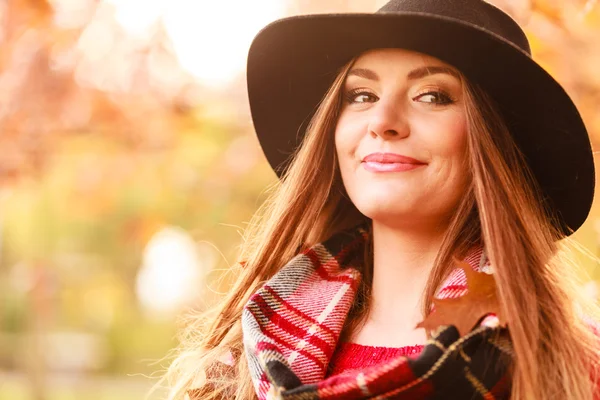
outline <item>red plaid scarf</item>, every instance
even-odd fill
[[[444,327],[433,334],[418,357],[400,357],[360,371],[350,371],[325,378],[326,371],[361,279],[360,269],[363,258],[367,233],[362,227],[337,234],[325,242],[318,244],[296,256],[259,290],[251,298],[244,308],[242,322],[245,350],[256,393],[259,399],[392,399],[502,399],[510,397],[510,367],[513,354],[506,330],[481,324],[461,338],[454,326]],[[440,298],[459,297],[466,292],[466,279],[463,271],[457,268],[448,278],[436,297]],[[485,269],[485,258],[480,248],[465,259],[475,270]]]

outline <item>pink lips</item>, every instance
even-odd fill
[[[409,157],[393,153],[373,153],[366,156],[362,161],[365,169],[372,172],[399,172],[411,170],[427,164],[420,161]]]

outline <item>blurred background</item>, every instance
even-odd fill
[[[369,0],[0,0],[0,400],[142,399],[169,362],[164,358],[177,343],[176,334],[182,312],[191,307],[202,309],[228,287],[222,273],[235,261],[243,227],[265,196],[265,188],[276,181],[255,139],[246,99],[244,67],[248,46],[258,30],[272,20],[288,15],[319,12],[374,11],[386,1]],[[525,26],[535,57],[572,95],[582,114],[597,149],[600,138],[600,7],[595,0],[492,0]],[[575,237],[592,255],[600,256],[600,212],[597,201],[590,217]],[[596,299],[600,270],[593,259],[579,256],[586,273],[582,290]]]

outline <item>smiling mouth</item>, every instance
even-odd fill
[[[398,162],[390,163],[386,163],[371,161],[367,161],[362,163],[366,171],[375,172],[398,172],[409,171],[427,165],[422,163],[414,164],[416,163],[402,163]]]
[[[362,160],[362,164],[367,171],[376,172],[399,172],[408,171],[427,165],[427,164],[413,158],[393,153],[371,153]]]

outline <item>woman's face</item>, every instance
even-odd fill
[[[362,54],[350,70],[343,88],[343,105],[335,132],[335,144],[343,183],[351,200],[361,213],[372,219],[390,225],[400,225],[417,222],[438,224],[446,222],[457,205],[468,183],[466,156],[467,130],[461,83],[454,68],[433,57],[402,49],[378,49]]]

